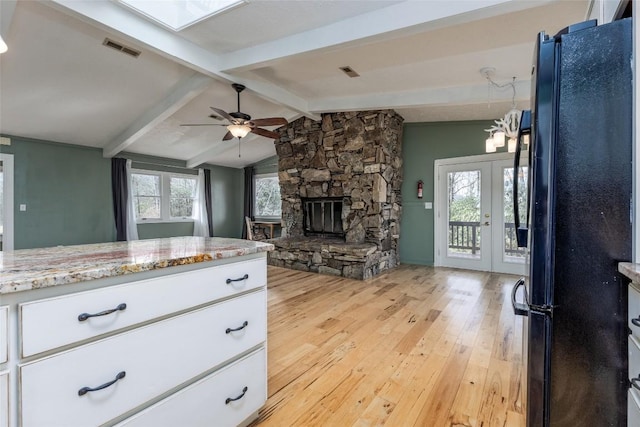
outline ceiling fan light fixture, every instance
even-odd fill
[[[243,138],[244,137],[251,131],[251,127],[247,125],[243,125],[233,124],[228,126],[227,127],[228,131],[235,137],[239,138]]]

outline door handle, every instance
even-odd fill
[[[489,226],[490,224],[487,220],[484,224],[484,226]]]
[[[514,284],[511,295],[511,300],[515,315],[524,316],[528,316],[529,311],[528,296],[527,298],[526,288],[524,288],[524,302],[522,303],[516,302],[516,294],[519,287],[524,286],[525,282],[524,278],[521,278]]]

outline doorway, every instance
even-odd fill
[[[4,251],[13,250],[14,246],[14,240],[13,207],[13,183],[14,179],[13,168],[13,155],[5,154],[0,154],[0,251]]]
[[[486,155],[452,159],[437,160],[435,164],[435,206],[436,210],[434,227],[435,265],[441,266],[515,274],[524,274],[525,249],[517,247],[513,209],[513,154],[506,153],[498,155]],[[520,167],[518,174],[519,199],[527,196],[527,165]]]

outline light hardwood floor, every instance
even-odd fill
[[[513,315],[510,300],[510,290],[517,277],[513,276],[442,268],[404,265],[374,279],[360,281],[271,267],[268,271],[268,400],[254,426],[521,426],[525,425],[522,385],[522,319]]]

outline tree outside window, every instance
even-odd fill
[[[132,173],[132,191],[135,211],[137,220],[146,222],[161,221],[166,222],[173,221],[192,220],[194,200],[196,196],[196,177],[192,175],[183,175],[166,172],[156,172],[137,170]]]
[[[281,206],[280,189],[278,175],[274,173],[275,174],[260,174],[255,176],[254,216],[260,218],[281,218]]]

